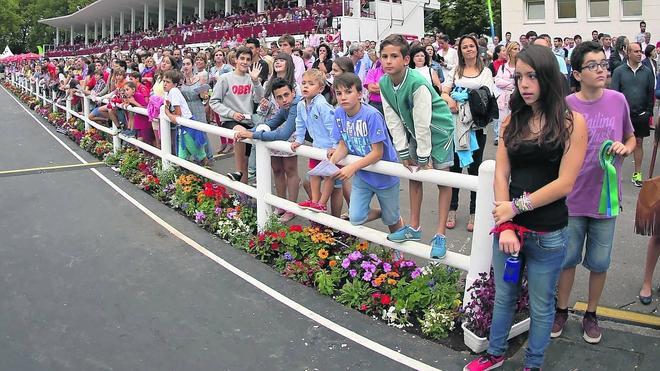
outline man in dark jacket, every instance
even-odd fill
[[[642,187],[643,138],[650,135],[650,123],[653,112],[653,97],[654,93],[655,77],[651,71],[641,63],[642,52],[640,43],[635,42],[628,45],[627,52],[627,61],[623,64],[615,69],[613,73],[610,89],[616,90],[620,92],[625,96],[630,109],[630,115],[636,139],[636,147],[634,151],[634,171],[631,181],[638,187]]]

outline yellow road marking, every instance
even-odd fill
[[[81,168],[94,167],[105,163],[103,162],[95,162],[91,163],[81,164],[63,165],[60,165],[41,167],[22,169],[8,170],[4,171],[0,171],[0,176],[5,175],[13,175],[17,174],[34,172],[49,171],[66,169],[77,168]]]
[[[646,314],[622,310],[599,306],[597,309],[597,314],[603,317],[615,319],[633,323],[641,324],[649,326],[660,327],[660,316]],[[577,301],[573,308],[574,310],[584,312],[587,308],[587,303]]]

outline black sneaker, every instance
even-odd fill
[[[226,176],[232,180],[236,181],[240,181],[242,177],[242,172],[238,171],[234,172],[231,172],[226,174]]]

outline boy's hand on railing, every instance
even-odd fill
[[[297,148],[301,146],[303,144],[296,142],[292,142],[291,145],[291,149],[294,153],[295,152]]]
[[[327,158],[329,161],[335,152],[336,150],[335,148],[331,148],[327,150]]]
[[[417,163],[409,159],[406,159],[402,160],[402,165],[405,167],[412,173],[416,172],[418,168],[419,167]]]
[[[419,166],[417,170],[429,170],[433,169],[433,168],[430,162],[423,165]]]

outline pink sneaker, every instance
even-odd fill
[[[505,356],[495,356],[488,354],[486,354],[474,360],[464,367],[463,371],[486,371],[495,369],[501,366],[505,360]]]
[[[312,211],[324,213],[328,212],[327,211],[327,206],[320,203],[314,202],[310,205],[310,208],[308,208]]]
[[[314,202],[310,200],[306,200],[298,203],[298,206],[304,209],[312,209],[311,205],[315,203]]]

